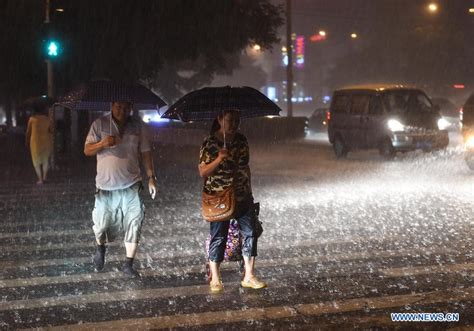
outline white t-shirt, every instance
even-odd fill
[[[129,118],[123,130],[121,137],[121,141],[115,146],[103,149],[97,153],[97,169],[96,184],[97,188],[104,190],[114,190],[127,188],[141,180],[141,174],[139,161],[141,153],[152,150],[146,132],[146,127],[140,119]],[[111,115],[107,115],[95,120],[92,124],[86,139],[85,144],[96,143],[108,136],[120,136],[118,127],[114,121],[111,122]]]

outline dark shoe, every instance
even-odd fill
[[[132,266],[128,264],[124,264],[122,268],[122,272],[129,278],[139,278],[140,276],[140,275]]]
[[[97,271],[101,271],[104,267],[105,259],[105,245],[103,249],[99,246],[97,246],[96,251],[93,257],[93,261],[95,268]]]

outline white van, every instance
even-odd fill
[[[445,129],[449,123],[444,123],[438,108],[434,106],[429,98],[422,90],[402,85],[362,85],[339,89],[334,92],[329,112],[328,132],[329,140],[333,146],[337,158],[345,157],[349,151],[359,149],[379,149],[380,154],[390,159],[399,151],[403,152],[418,149],[427,151],[446,148],[449,142],[448,133]]]

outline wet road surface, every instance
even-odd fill
[[[257,274],[270,285],[267,289],[257,291],[240,288],[237,263],[224,263],[222,274],[225,290],[223,294],[211,294],[206,283],[204,242],[209,226],[200,218],[199,197],[202,181],[197,175],[198,146],[177,147],[157,145],[155,164],[159,181],[159,194],[154,202],[145,194],[146,215],[141,243],[135,264],[142,276],[139,280],[127,280],[118,270],[124,259],[123,242],[109,245],[104,272],[96,273],[91,262],[94,246],[90,215],[94,200],[94,160],[79,160],[51,174],[51,182],[42,186],[35,186],[32,167],[18,163],[4,170],[0,192],[0,298],[0,329],[44,328],[59,329],[214,329],[339,329],[352,328],[411,329],[415,328],[440,329],[474,327],[474,261],[472,240],[474,229],[474,174],[465,166],[459,146],[453,145],[446,151],[430,154],[418,152],[404,154],[389,162],[383,160],[373,151],[350,153],[347,160],[336,160],[329,145],[322,139],[266,145],[251,144],[252,184],[256,200],[260,201],[264,233],[259,243]],[[390,313],[459,313],[459,322],[391,322]]]

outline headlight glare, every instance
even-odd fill
[[[439,131],[440,130],[446,130],[450,125],[450,124],[446,119],[442,118],[440,118],[437,123]]]
[[[474,148],[474,136],[469,136],[466,141],[465,143],[465,147],[468,148]]]
[[[392,132],[399,131],[404,131],[404,125],[397,120],[393,119],[391,119],[387,121],[388,127]]]

